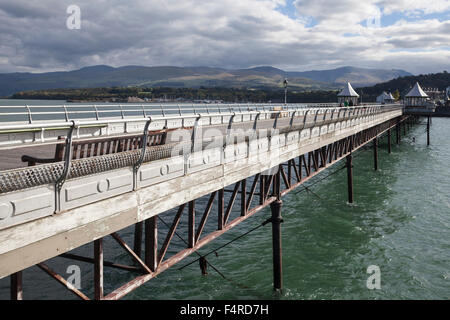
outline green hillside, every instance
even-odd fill
[[[344,82],[351,81],[355,87],[362,85],[373,84],[391,79],[409,73],[399,70],[387,70],[346,67],[330,70],[300,72],[286,71],[268,66],[245,69],[231,70],[219,68],[201,67],[184,67],[162,66],[153,67],[133,66],[127,66],[115,68],[103,65],[98,65],[77,70],[64,72],[34,73],[8,73],[0,74],[0,96],[8,96],[21,91],[79,88],[118,87],[167,87],[182,88],[219,87],[243,89],[247,88],[263,90],[267,89],[271,90],[281,88],[284,79],[288,77],[290,89],[296,91],[329,90],[338,89]]]
[[[363,98],[365,102],[372,101],[376,101],[376,97],[384,91],[394,93],[397,89],[400,94],[400,96],[404,96],[413,86],[418,81],[422,88],[438,88],[439,90],[443,90],[450,85],[450,73],[445,71],[440,73],[420,75],[416,76],[409,76],[401,77],[385,82],[377,84],[373,86],[355,89],[359,94],[363,93]]]

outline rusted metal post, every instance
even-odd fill
[[[273,256],[273,271],[274,291],[281,292],[283,283],[282,282],[282,249],[281,226],[282,221],[281,212],[282,203],[281,199],[280,176],[280,171],[278,171],[275,177],[275,189],[277,200],[270,204],[272,214],[271,218],[272,226],[272,234]]]
[[[145,221],[145,263],[150,269],[153,273],[157,268],[158,262],[158,236],[157,215]]]
[[[264,204],[265,200],[265,186],[266,176],[262,174],[261,173],[259,180],[260,178],[259,199],[259,203],[260,205]]]
[[[222,230],[224,225],[224,189],[220,189],[219,191],[218,200],[218,230]]]
[[[388,141],[388,152],[390,155],[391,151],[391,129],[389,129],[387,133]]]
[[[142,242],[143,226],[143,222],[139,222],[135,224],[134,243],[134,251],[139,257],[141,256],[142,246]]]
[[[245,216],[247,212],[246,203],[247,202],[246,199],[246,179],[243,179],[241,183],[241,216]]]
[[[288,163],[288,176],[287,178],[289,186],[285,186],[289,188],[292,182],[292,161],[294,160],[289,160]],[[294,164],[295,166],[295,163]]]
[[[353,195],[353,169],[352,158],[352,154],[350,153],[346,158],[347,175],[348,191],[348,201],[349,203],[353,203],[354,200]]]
[[[374,170],[378,170],[378,137],[375,137],[373,140],[374,159]]]
[[[195,200],[189,202],[188,209],[188,246],[189,248],[193,248],[195,244]]]
[[[104,294],[103,289],[103,244],[102,239],[99,239],[94,241],[94,298],[95,300],[99,300],[103,299]]]
[[[11,284],[10,291],[10,296],[11,300],[23,300],[22,280],[22,272],[20,271],[16,273],[15,273],[10,276],[10,286]]]
[[[432,117],[428,116],[427,121],[427,146],[431,145],[430,144],[430,124],[431,118]]]

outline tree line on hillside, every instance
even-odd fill
[[[189,101],[202,100],[220,100],[224,102],[252,102],[257,103],[270,102],[280,102],[284,101],[284,90],[261,90],[247,89],[225,88],[180,88],[160,87],[154,88],[132,87],[113,87],[111,88],[99,88],[65,89],[39,90],[18,92],[10,97],[13,99],[35,99],[58,100],[105,101],[124,100],[130,97],[137,97],[142,99],[155,100],[161,99],[176,100],[176,99]],[[308,92],[288,92],[288,102],[293,103],[299,103],[322,102],[324,103],[337,101],[337,91],[310,91]]]
[[[364,101],[369,102],[376,101],[376,97],[384,91],[391,92],[394,96],[398,95],[401,99],[406,95],[416,82],[419,82],[422,88],[436,88],[441,91],[445,90],[446,87],[450,86],[450,73],[445,71],[441,73],[429,74],[423,74],[416,76],[409,76],[401,77],[369,87],[360,88],[354,89],[358,94],[362,94]]]

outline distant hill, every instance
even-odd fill
[[[102,65],[98,65],[66,72],[32,73],[8,73],[0,74],[0,96],[8,96],[21,91],[57,89],[112,87],[162,87],[185,88],[215,87],[234,88],[267,89],[274,89],[281,88],[284,78],[288,78],[291,91],[331,90],[340,88],[344,82],[350,81],[356,87],[364,85],[370,85],[392,79],[396,77],[410,74],[401,70],[387,70],[346,67],[330,70],[299,72],[291,72],[267,66],[235,70],[229,70],[220,68],[200,67],[181,67],[165,66],[151,67],[135,66],[113,67]]]
[[[354,87],[358,87],[372,85],[378,83],[387,81],[398,77],[411,76],[411,73],[401,70],[391,69],[393,70],[359,68],[347,66],[331,70],[312,71],[302,72],[290,72],[291,76],[306,78],[317,81],[339,84],[344,84],[350,81]]]

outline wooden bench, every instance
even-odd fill
[[[132,135],[128,136],[122,136],[73,141],[72,146],[73,152],[72,159],[79,159],[96,156],[134,150],[141,148],[142,144],[142,135]],[[39,164],[58,162],[63,160],[65,149],[65,137],[60,137],[55,149],[55,154],[53,158],[40,158],[24,155],[21,158],[23,162],[28,162],[28,166],[32,166]],[[147,143],[147,146],[154,146],[166,144],[167,134],[168,132],[175,129],[162,129],[164,130],[153,131],[149,131]]]

